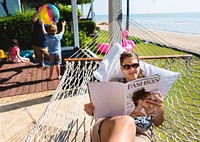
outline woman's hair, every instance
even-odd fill
[[[124,59],[128,57],[129,58],[130,57],[134,57],[138,62],[139,64],[139,56],[134,52],[129,51],[125,51],[121,54],[120,59],[120,63],[121,67],[124,61]],[[143,72],[141,68],[140,67],[140,71],[138,77],[139,78],[145,77],[143,74]]]
[[[133,92],[132,100],[134,103],[136,107],[138,105],[138,101],[141,99],[145,99],[149,94],[150,96],[150,92],[145,91],[145,88],[144,87],[140,88],[137,90]]]
[[[48,29],[48,34],[51,35],[55,35],[57,32],[57,28],[56,24],[53,24],[49,26]]]
[[[137,54],[133,52],[124,51],[121,55],[120,58],[120,65],[122,66],[124,59],[128,57],[133,57],[137,59],[137,60],[139,64],[139,58]]]

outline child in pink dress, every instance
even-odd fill
[[[13,39],[12,42],[12,47],[11,47],[9,52],[8,53],[8,57],[10,61],[15,63],[22,62],[28,62],[31,60],[29,58],[21,57],[20,54],[20,50],[18,41],[15,39]]]

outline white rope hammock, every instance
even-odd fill
[[[180,51],[172,49],[178,48],[172,45],[131,20],[130,19],[129,28],[129,40],[133,40],[136,44],[134,50],[140,57],[144,61],[159,67],[171,70],[180,73],[180,77],[169,91],[165,99],[165,114],[166,118],[164,124],[159,127],[155,127],[154,130],[158,141],[169,142],[177,142],[181,141],[188,142],[199,142],[200,138],[200,96],[200,58],[194,55],[192,56]],[[96,80],[93,75],[93,71],[96,70],[100,62],[98,57],[104,57],[103,53],[97,56],[98,51],[97,48],[98,43],[106,43],[110,40],[112,42],[109,38],[111,36],[116,39],[122,34],[120,30],[113,29],[113,31],[109,31],[101,30],[97,36],[96,36],[89,42],[82,47],[68,59],[66,61],[66,69],[63,76],[48,105],[40,118],[37,122],[27,138],[27,142],[37,141],[35,142],[52,141],[58,142],[68,141],[79,142],[83,141],[90,142],[90,129],[92,126],[93,121],[92,117],[87,116],[83,110],[84,104],[90,102],[88,91],[87,82]],[[125,23],[122,22],[122,27],[125,27]]]

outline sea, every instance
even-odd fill
[[[150,14],[130,14],[129,16],[131,20],[135,20],[134,21],[148,29],[158,30],[186,34],[200,35],[200,12],[193,12],[191,13],[168,13]],[[108,22],[108,15],[95,15],[95,21],[98,22]],[[125,17],[125,15],[123,15],[123,20]]]

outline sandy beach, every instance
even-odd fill
[[[199,53],[200,55],[200,35],[196,35],[180,33],[171,32],[163,31],[153,30],[149,30],[159,37],[163,39],[173,45],[178,47],[178,48],[183,50],[190,51],[197,53]],[[105,22],[99,22],[98,24],[97,22],[97,27],[101,27],[99,28],[103,30],[108,30],[108,24]]]
[[[172,32],[160,31],[150,30],[158,36],[175,46],[180,47],[180,49],[191,51],[193,51],[199,53],[200,53],[200,35],[184,34]]]

